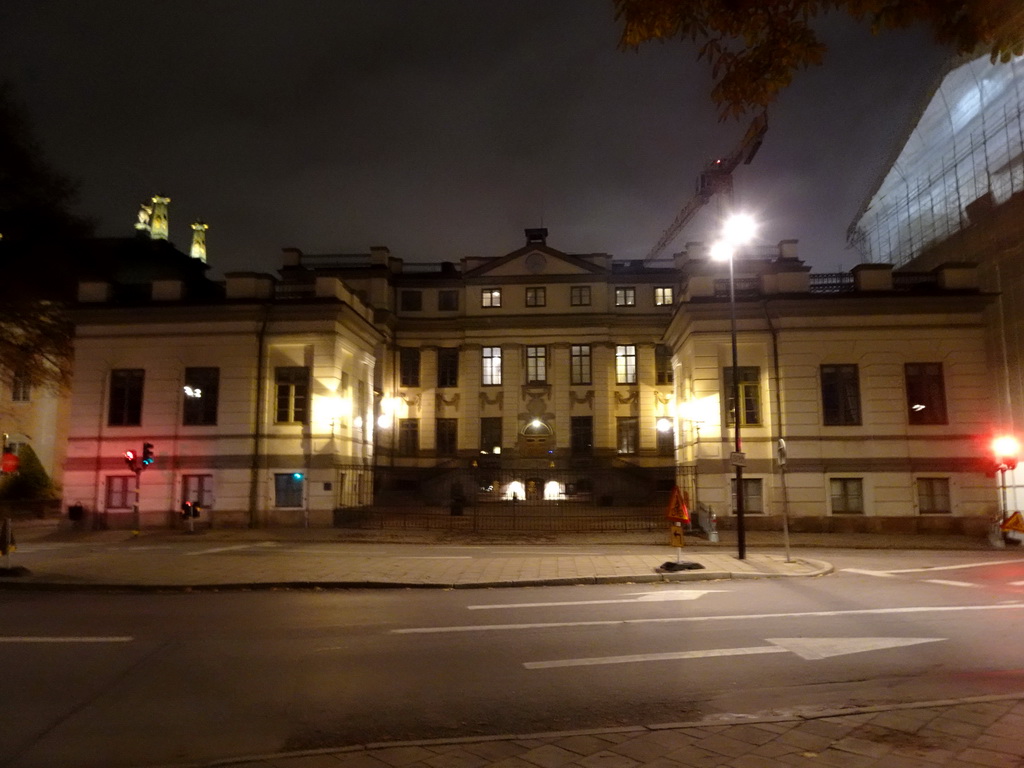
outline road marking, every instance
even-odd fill
[[[749,614],[710,616],[670,617],[562,622],[458,626],[442,627],[421,627],[389,630],[389,634],[431,634],[492,631],[625,625],[653,623],[688,623],[779,618],[812,618],[869,615],[884,615],[941,612],[1016,610],[1024,608],[1024,602],[1013,602],[994,605],[976,605],[861,609],[836,611]]]
[[[208,554],[212,554],[229,551],[234,551],[251,548],[259,545],[255,544],[241,544],[237,545],[234,545],[207,549],[183,553],[188,556],[195,556]]]
[[[689,600],[694,600],[712,592],[723,592],[727,590],[671,590],[673,591],[634,593],[626,598],[582,601],[543,602],[531,603],[505,604],[471,605],[466,607],[471,610],[518,608],[557,607],[570,606],[599,605],[644,602],[659,602]]]
[[[589,666],[671,660],[793,652],[806,660],[818,660],[842,655],[935,642],[947,639],[942,638],[861,637],[857,638],[805,638],[765,638],[772,645],[767,646],[658,653],[531,662],[522,664],[526,669],[537,669],[582,666]]]
[[[58,636],[10,636],[6,637],[0,636],[0,643],[120,643],[131,642],[135,639],[131,636],[110,636],[106,637],[98,636],[93,637],[89,636],[68,636],[64,637]]]
[[[1012,582],[1009,582],[1009,585],[1014,586],[1024,586],[1024,581],[1016,581]]]
[[[949,580],[937,579],[929,579],[924,582],[935,584],[951,586],[968,587],[978,587],[979,585],[969,582]]]
[[[905,569],[882,571],[877,573],[897,574],[927,572],[931,572],[949,570],[959,570],[973,568],[1024,562],[1024,558],[1001,560],[944,566],[933,566]]]
[[[892,572],[852,568],[840,569],[845,572],[878,577],[895,578]]]

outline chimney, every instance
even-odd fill
[[[526,238],[527,245],[546,245],[546,240],[548,233],[548,228],[528,228],[524,230]]]

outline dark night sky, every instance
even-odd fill
[[[158,191],[171,197],[171,240],[187,251],[195,217],[209,222],[208,244],[214,275],[233,270],[275,270],[285,245],[311,253],[361,252],[380,244],[410,262],[502,255],[522,245],[523,227],[548,226],[550,246],[570,252],[608,252],[619,258],[643,258],[692,192],[698,171],[707,161],[734,148],[748,121],[719,122],[709,97],[710,74],[690,43],[649,44],[636,53],[619,51],[611,3],[603,0],[303,0],[130,2],[99,0],[5,0],[0,9],[0,77],[12,81],[51,163],[81,184],[79,211],[99,221],[99,235],[130,235],[139,203]],[[802,73],[770,113],[768,135],[756,159],[735,174],[736,200],[760,217],[760,242],[799,239],[801,255],[818,271],[850,268],[861,259],[845,245],[845,231],[935,78],[944,54],[920,31],[871,35],[868,29],[834,15],[821,26],[830,50],[824,67]],[[714,203],[672,245],[709,238],[717,208]]]

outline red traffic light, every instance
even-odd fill
[[[1003,435],[993,439],[991,446],[993,454],[998,464],[1003,465],[1008,469],[1012,470],[1017,467],[1020,450],[1020,443],[1013,435]]]

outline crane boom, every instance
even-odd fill
[[[767,113],[763,112],[751,122],[739,144],[730,155],[715,160],[708,164],[698,176],[694,195],[685,203],[677,216],[645,258],[644,263],[654,260],[678,235],[703,206],[707,204],[716,193],[732,190],[732,173],[740,163],[749,164],[760,147],[767,129]]]

